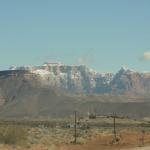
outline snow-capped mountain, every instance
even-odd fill
[[[17,71],[21,70],[28,71],[29,73],[38,77],[38,79],[43,86],[57,87],[60,88],[73,92],[78,93],[90,93],[88,94],[97,93],[103,93],[122,94],[130,94],[134,93],[143,94],[147,93],[148,95],[150,92],[150,72],[145,72],[141,73],[133,70],[131,70],[126,67],[122,67],[116,74],[110,73],[100,73],[84,65],[74,66],[76,65],[69,66],[59,62],[48,62],[40,66],[24,67],[11,67],[10,70],[12,71],[16,70]]]
[[[69,66],[65,65],[61,63],[45,63],[44,65],[35,67],[28,68],[31,73],[38,75],[41,80],[41,83],[45,85],[55,86],[61,88],[74,92],[76,92],[83,93],[81,92],[88,93],[98,92],[100,91],[95,89],[105,85],[107,86],[110,82],[112,78],[112,74],[108,73],[104,74],[99,73],[91,69],[84,65],[74,66],[75,65]]]
[[[73,113],[73,110],[80,110],[83,114],[89,112],[89,109],[96,110],[98,114],[105,115],[114,112],[118,114],[124,115],[128,115],[132,117],[149,117],[150,115],[149,108],[150,110],[150,72],[142,72],[142,73],[123,67],[115,74],[109,73],[103,73],[97,72],[84,65],[75,66],[75,65],[70,66],[59,63],[46,63],[40,66],[24,67],[26,66],[18,67],[12,67],[8,70],[0,71],[0,117],[10,117],[21,118],[25,117],[29,118],[43,116],[41,117],[67,116]]]
[[[143,73],[128,69],[129,68],[121,68],[114,76],[110,83],[111,91],[111,93],[124,94],[143,94],[141,95],[148,94],[149,96],[150,92],[150,72],[143,72]]]

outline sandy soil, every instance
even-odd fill
[[[101,134],[91,138],[86,144],[81,144],[73,145],[75,144],[57,145],[51,145],[48,147],[44,145],[31,145],[27,147],[24,148],[16,146],[0,145],[0,150],[101,150],[99,149],[104,150],[150,150],[150,147],[146,147],[150,145],[150,134],[149,132],[144,134],[144,141],[143,138],[143,134],[140,132],[121,132],[117,137],[119,140],[119,142],[113,142],[113,135],[111,134]]]

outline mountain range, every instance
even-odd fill
[[[70,66],[57,62],[53,62],[49,63],[45,63],[41,66],[23,67],[11,67],[7,70],[0,71],[0,118],[35,118],[60,117],[69,116],[74,113],[74,110],[78,110],[81,115],[87,115],[89,112],[94,113],[101,115],[110,115],[115,112],[120,115],[126,116],[137,117],[150,117],[149,108],[150,110],[150,72],[143,72],[143,73],[131,70],[127,68],[122,67],[117,73],[100,73],[95,71],[84,65],[74,66]]]
[[[44,63],[44,64],[40,66],[26,67],[11,67],[11,71],[20,71],[18,70],[27,71],[34,76],[38,76],[39,80],[43,86],[47,86],[60,88],[70,92],[77,93],[86,93],[90,94],[97,93],[101,94],[108,93],[119,95],[126,94],[130,94],[149,95],[150,91],[150,72],[139,72],[131,70],[127,68],[123,67],[116,73],[103,73],[97,72],[84,65],[74,66],[68,66],[58,62],[59,63],[56,62],[52,63]]]

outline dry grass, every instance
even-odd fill
[[[86,121],[82,120],[80,124],[88,124],[91,128],[83,128],[77,129],[77,145],[73,145],[74,137],[74,128],[66,128],[65,125],[68,124],[68,120],[57,121],[54,127],[54,121],[51,125],[48,121],[49,126],[41,125],[41,121],[39,126],[36,121],[36,126],[34,122],[28,124],[23,123],[23,125],[19,124],[12,123],[13,125],[9,122],[0,124],[0,150],[59,150],[85,150],[83,149],[90,150],[108,149],[116,150],[119,148],[124,148],[140,146],[142,145],[142,140],[141,142],[142,134],[141,130],[145,130],[144,137],[144,144],[149,146],[150,142],[150,132],[149,128],[138,126],[143,122],[131,120],[117,120],[117,131],[117,135],[120,140],[118,144],[112,144],[113,137],[112,130],[113,132],[112,124],[112,120],[108,118],[101,119],[91,120]],[[129,125],[131,124],[133,126],[126,127],[118,125],[122,124]],[[106,128],[105,126],[106,123]]]
[[[24,127],[16,126],[9,125],[5,126],[1,126],[0,129],[0,142],[1,144],[16,145],[24,145],[26,143],[27,139],[27,131]]]

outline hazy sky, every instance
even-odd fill
[[[125,65],[129,67],[140,71],[145,70],[150,70],[150,0],[0,0],[0,69],[6,68],[12,65],[30,65],[41,64],[46,61],[51,60],[61,61],[67,64],[86,63],[91,67],[99,71],[117,71],[120,67]]]

